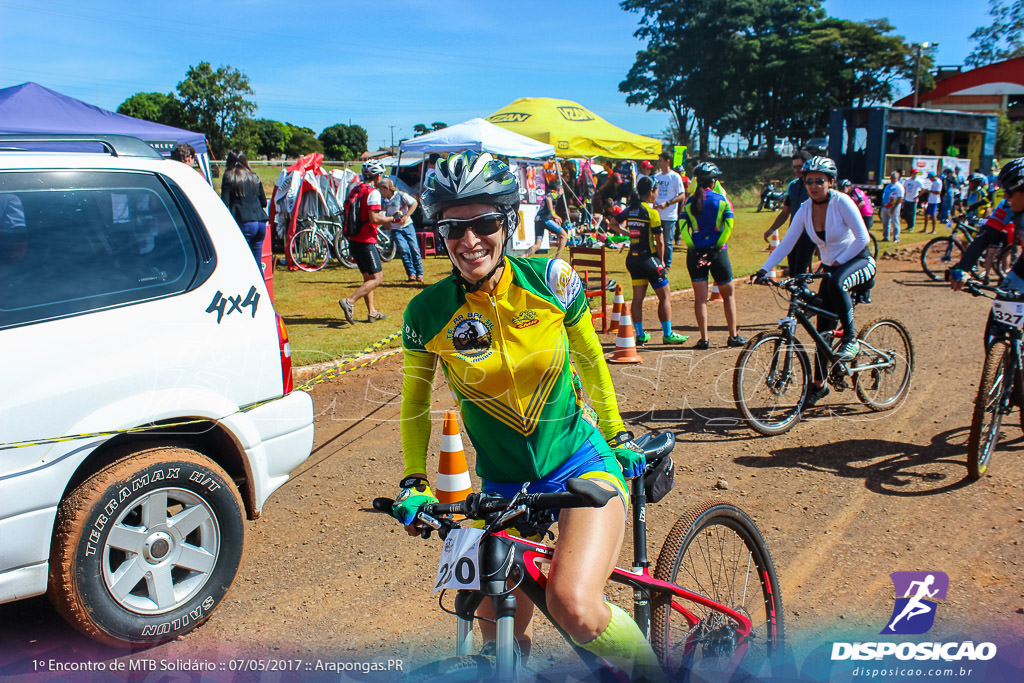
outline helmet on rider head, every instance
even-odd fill
[[[969,178],[969,182],[975,182],[979,183],[983,185],[987,184],[987,178],[983,174],[979,173],[973,173]]]
[[[1024,157],[1019,157],[1005,164],[1000,171],[998,177],[999,186],[1007,193],[1024,189]]]
[[[716,179],[723,175],[717,165],[712,162],[701,162],[694,167],[694,174],[697,180],[698,186],[703,187],[710,187]]]
[[[815,156],[804,162],[801,171],[803,175],[813,172],[822,173],[829,176],[834,180],[837,178],[837,170],[835,162],[830,158],[822,156]]]
[[[848,188],[852,187],[852,182],[848,179],[844,179],[839,182],[839,186],[840,190],[845,190]]]
[[[384,174],[385,170],[383,165],[379,161],[371,160],[363,164],[362,169],[362,174],[363,178],[368,180]]]
[[[505,230],[508,235],[518,227],[520,197],[518,180],[506,164],[493,158],[491,154],[472,151],[464,151],[437,162],[434,173],[428,180],[420,202],[427,220],[437,220],[444,210],[455,206],[479,203],[494,205],[505,215]]]

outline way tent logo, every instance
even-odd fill
[[[530,113],[518,112],[505,112],[492,115],[487,120],[493,123],[499,124],[502,123],[517,123],[525,121],[532,116]]]
[[[568,121],[577,122],[592,121],[596,118],[589,112],[581,107],[575,106],[559,106],[558,110],[562,117]]]
[[[889,622],[880,634],[923,634],[933,626],[938,602],[946,599],[950,578],[942,571],[898,571],[890,574],[895,590],[895,604]]]

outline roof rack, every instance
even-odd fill
[[[130,136],[117,134],[0,134],[0,151],[40,151],[29,148],[16,146],[20,144],[49,143],[69,144],[74,143],[97,143],[103,146],[106,152],[115,157],[135,157],[159,159],[163,158],[153,147],[138,138]]]

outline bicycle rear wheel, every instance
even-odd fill
[[[692,508],[675,523],[660,551],[653,577],[692,590],[748,617],[752,623],[751,635],[745,639],[736,632],[737,622],[720,611],[659,593],[652,601],[652,645],[671,681],[688,672],[699,680],[719,677],[724,673],[727,680],[739,670],[757,677],[784,651],[784,618],[779,583],[770,553],[761,534],[752,520],[742,511],[731,504],[709,501]],[[699,621],[693,625],[673,606],[672,602],[692,613]]]
[[[734,372],[733,383],[734,398],[741,415],[754,430],[765,435],[781,434],[792,428],[798,420],[812,378],[810,360],[805,350],[794,341],[788,341],[779,331],[766,331],[758,334],[748,341],[738,357]]]
[[[869,252],[873,258],[877,260],[878,256],[878,243],[876,238],[873,233],[868,232],[869,236]]]
[[[913,348],[908,331],[900,322],[889,319],[878,319],[863,327],[858,338],[878,351],[873,351],[863,346],[854,363],[854,368],[887,362],[887,366],[854,373],[852,380],[859,400],[873,410],[882,411],[894,408],[909,392],[913,367]]]
[[[987,350],[981,378],[975,403],[968,441],[967,466],[970,479],[976,480],[986,473],[992,455],[997,445],[1002,417],[1001,409],[1004,391],[1008,391],[1013,387],[1006,387],[1010,358],[1010,348],[1005,342],[1000,341],[992,344]]]
[[[963,253],[963,248],[958,242],[949,237],[939,237],[931,240],[926,244],[921,253],[921,265],[925,273],[934,281],[940,281],[944,279],[946,270],[960,261]]]
[[[298,231],[293,237],[289,246],[292,259],[300,269],[311,272],[320,270],[325,266],[330,256],[329,248],[326,238],[317,230],[312,227]]]

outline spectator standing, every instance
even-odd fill
[[[889,241],[889,236],[891,231],[893,243],[899,243],[900,225],[900,213],[905,192],[903,185],[899,181],[900,173],[894,170],[890,175],[890,181],[883,190],[882,201],[882,223],[883,241]]]
[[[246,155],[241,151],[236,149],[230,151],[227,156],[224,174],[222,180],[221,197],[233,216],[248,244],[258,264],[262,262],[262,249],[269,217],[266,210],[267,202],[262,182],[257,174],[249,167]]]
[[[764,234],[764,239],[767,243],[770,238],[787,219],[792,225],[792,218],[800,206],[810,197],[803,181],[803,167],[805,160],[803,154],[797,153],[791,156],[791,165],[795,178],[789,183],[782,208],[769,228]],[[786,258],[790,277],[810,271],[815,246],[809,236],[801,234],[796,244]]]
[[[377,226],[391,221],[383,214],[381,194],[376,186],[384,172],[383,166],[378,161],[372,160],[362,165],[362,182],[350,192],[350,198],[360,202],[359,229],[355,235],[348,238],[350,253],[365,280],[351,296],[338,301],[348,322],[354,325],[354,304],[361,298],[365,299],[370,322],[385,319],[385,315],[376,309],[374,299],[374,290],[382,283],[382,264],[377,246]]]
[[[556,206],[561,190],[561,182],[557,177],[547,183],[546,193],[543,201],[540,206],[534,222],[535,240],[534,244],[525,252],[524,257],[531,257],[539,250],[542,244],[545,231],[551,232],[556,240],[557,244],[555,259],[558,259],[567,241],[566,233],[563,227],[563,219],[557,214]]]
[[[194,166],[195,164],[196,152],[193,146],[187,143],[180,143],[172,149],[170,156],[171,159],[190,166]]]
[[[937,225],[936,221],[942,193],[942,181],[939,179],[934,171],[929,171],[927,176],[926,187],[928,194],[924,217],[924,229],[927,233],[928,224],[930,219],[932,226],[930,234],[935,234]]]
[[[850,180],[844,178],[839,185],[839,189],[850,197],[857,206],[864,221],[866,227],[869,231],[873,224],[874,216],[874,208],[870,199],[861,189],[853,186]]]
[[[391,178],[383,177],[376,186],[381,193],[383,213],[391,220],[391,233],[407,275],[407,282],[423,282],[424,273],[416,234],[412,219],[412,215],[419,205],[418,201],[406,192],[397,189]]]
[[[671,154],[664,152],[659,156],[658,163],[659,172],[653,176],[657,186],[657,197],[654,207],[659,213],[663,227],[665,244],[665,266],[666,270],[671,268],[672,258],[672,245],[680,239],[677,235],[678,212],[680,205],[686,202],[687,196],[685,186],[680,175],[671,168]]]
[[[639,171],[640,175],[645,176],[652,176],[654,172],[654,165],[648,160],[643,160],[638,163]]]
[[[904,191],[904,200],[902,213],[907,223],[906,232],[912,232],[916,223],[916,217],[918,205],[918,201],[924,189],[922,183],[917,180],[917,170],[912,168],[909,173],[907,178],[903,181]]]

